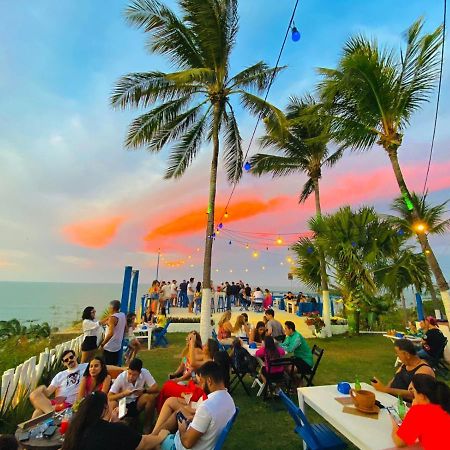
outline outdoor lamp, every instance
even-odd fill
[[[422,222],[418,222],[413,224],[413,229],[418,233],[426,233],[427,231],[427,227],[425,223]]]
[[[300,31],[299,33],[298,29],[294,26],[293,25],[291,33],[292,31],[291,38],[292,36],[292,41],[297,42],[300,40],[301,36]]]
[[[244,165],[244,169],[248,172],[251,168],[251,164],[247,161]]]

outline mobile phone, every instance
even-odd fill
[[[119,407],[118,414],[118,418],[121,419],[125,416],[127,412],[126,407],[126,398],[123,398],[119,400],[119,404],[118,409]]]
[[[181,411],[179,411],[178,413],[177,411],[176,417],[178,422],[188,421],[187,420],[187,419]]]
[[[386,408],[388,412],[394,420],[394,421],[399,427],[402,423],[402,421],[399,416],[395,408],[391,406]]]
[[[52,425],[50,425],[43,433],[43,437],[46,438],[51,438],[55,432],[57,428],[56,426]]]
[[[17,440],[18,438],[19,442],[23,442],[29,440],[30,436],[30,435],[29,431],[24,431],[17,434]]]

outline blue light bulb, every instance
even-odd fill
[[[244,165],[244,168],[247,172],[248,171],[251,169],[251,164],[247,161]]]
[[[221,223],[219,223],[218,228],[221,229],[223,228],[223,224]]]
[[[301,36],[301,35],[297,28],[294,26],[292,29],[292,39],[294,42],[298,42],[300,40]]]

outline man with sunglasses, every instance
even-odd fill
[[[80,382],[84,372],[89,364],[86,363],[78,364],[75,352],[72,350],[66,350],[62,353],[61,360],[66,368],[66,370],[59,372],[53,379],[48,387],[43,385],[36,388],[30,395],[30,401],[35,409],[32,416],[33,418],[53,411],[57,405],[60,408],[66,408],[72,405],[76,400]],[[55,393],[55,399],[49,398]]]

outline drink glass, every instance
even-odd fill
[[[61,436],[65,434],[67,430],[69,425],[69,421],[68,418],[64,417],[61,422],[60,429]]]

